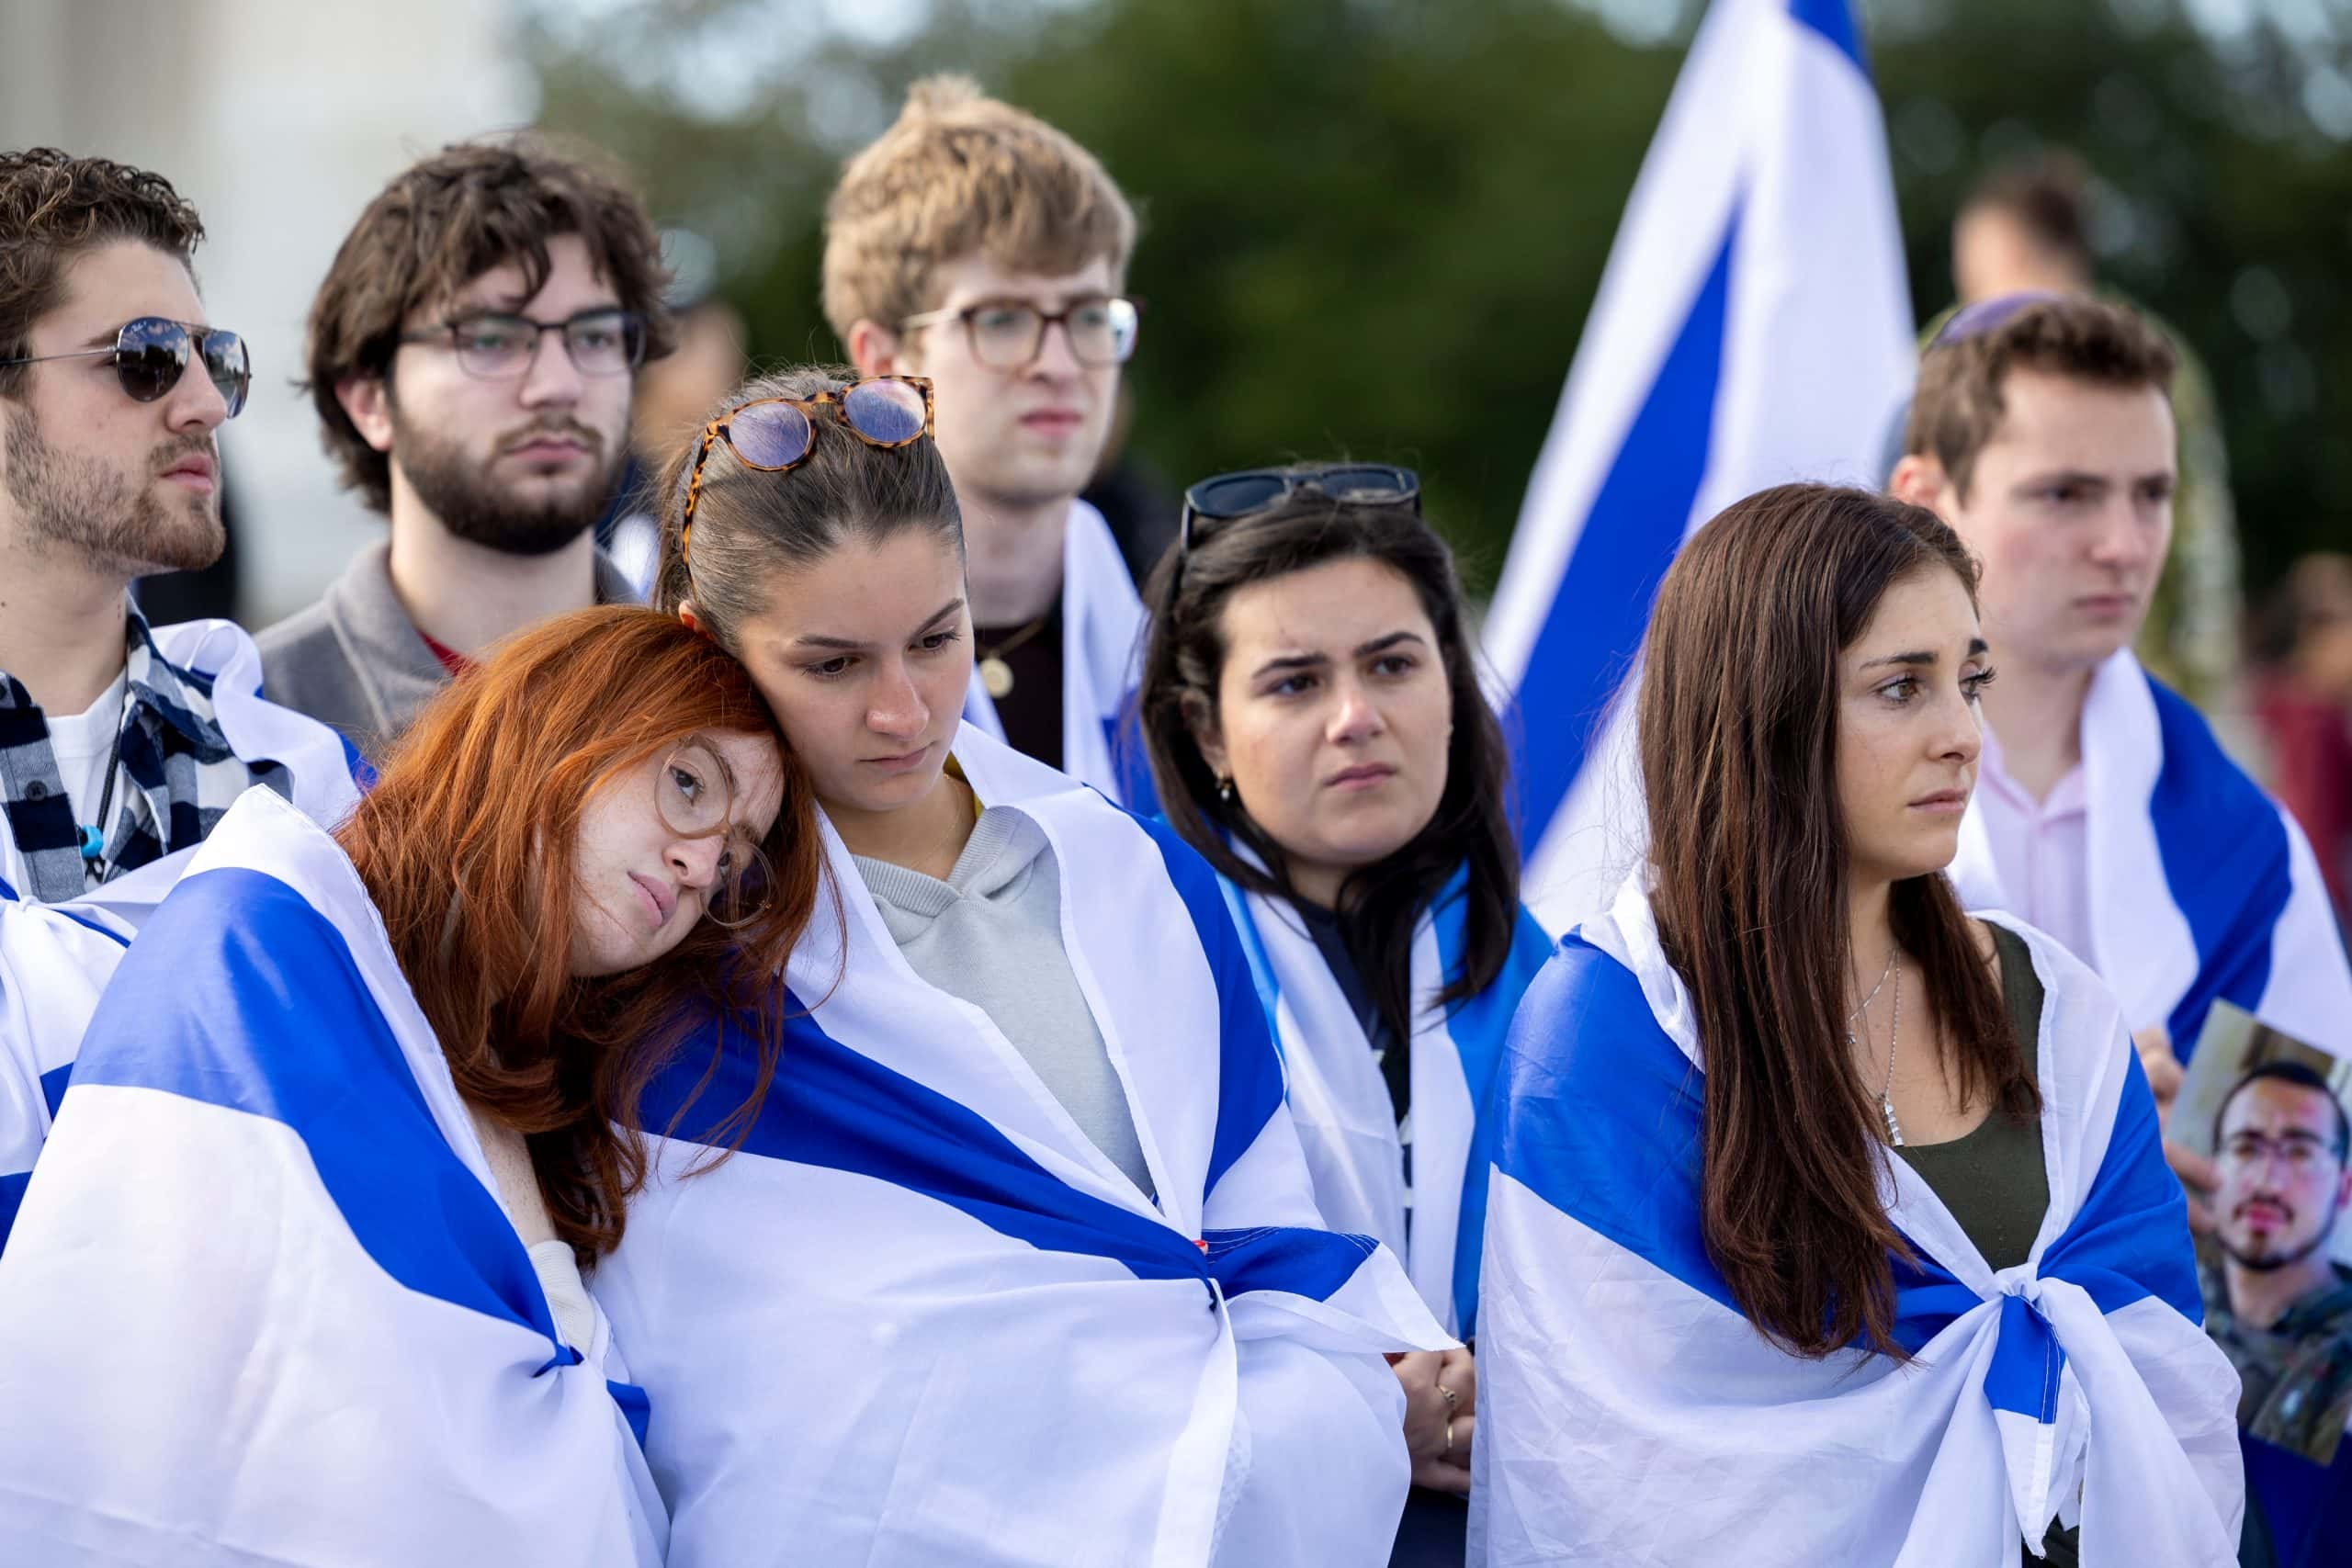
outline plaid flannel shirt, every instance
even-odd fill
[[[55,902],[82,897],[91,886],[203,840],[229,807],[251,784],[263,783],[290,800],[293,787],[287,768],[274,760],[237,758],[215,720],[211,676],[173,665],[159,653],[146,621],[134,607],[129,611],[128,682],[113,823],[107,828],[103,863],[83,859],[79,831],[59,772],[44,716],[20,682],[0,671],[0,814],[28,868],[30,885],[18,892],[36,902]]]

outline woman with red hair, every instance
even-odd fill
[[[808,804],[744,669],[672,616],[615,606],[560,617],[514,639],[422,715],[350,818],[330,835],[263,790],[243,796],[125,957],[94,1019],[0,1273],[0,1562],[658,1563],[667,1529],[639,1451],[647,1414],[578,1269],[617,1245],[645,1163],[634,1110],[643,1085],[695,1032],[746,1032],[760,1068],[730,1118],[755,1112],[783,1032],[776,974],[811,912],[820,863]]]

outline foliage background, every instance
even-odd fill
[[[1062,127],[1102,156],[1145,219],[1130,288],[1148,300],[1133,447],[1171,482],[1288,455],[1345,454],[1417,465],[1475,587],[1492,582],[1623,205],[1702,6],[1689,0],[537,0],[525,9],[521,42],[540,83],[542,124],[597,141],[631,164],[662,220],[695,228],[718,245],[723,290],[747,315],[756,361],[839,356],[815,300],[822,204],[841,159],[887,125],[909,80],[955,68]],[[2223,407],[2250,590],[2260,590],[2303,550],[2352,545],[2352,448],[2344,438],[2352,329],[2343,280],[2352,240],[2352,15],[2336,0],[1866,0],[1863,24],[1888,119],[1916,308],[1924,320],[1950,300],[1949,224],[1954,203],[1988,162],[2048,142],[2075,147],[2097,174],[2095,220],[2104,276],[2172,321],[2206,359]]]

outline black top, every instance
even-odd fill
[[[1013,675],[1013,687],[1007,695],[993,699],[1008,743],[1020,752],[1057,768],[1063,766],[1064,659],[1062,603],[1058,595],[1043,626],[1001,658]],[[1030,624],[1025,622],[1012,626],[974,628],[976,661],[1023,632]]]
[[[1398,1040],[1378,1008],[1347,950],[1335,913],[1299,900],[1291,906],[1297,910],[1366,1036],[1386,1084],[1398,1123],[1402,1127],[1410,1108],[1409,1043]]]

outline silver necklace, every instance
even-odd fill
[[[1898,966],[1899,950],[1892,950],[1887,973],[1883,974],[1879,985],[1848,1020],[1849,1027],[1856,1016],[1866,1018],[1867,1009],[1885,983],[1888,974],[1892,974],[1894,982],[1887,1072],[1878,1100],[1885,1127],[1887,1141],[1892,1146],[1904,1146],[1905,1139],[1891,1100],[1892,1078],[1899,1039],[1901,979]],[[1859,1045],[1853,1031],[1850,1027],[1846,1032],[1849,1049]]]

